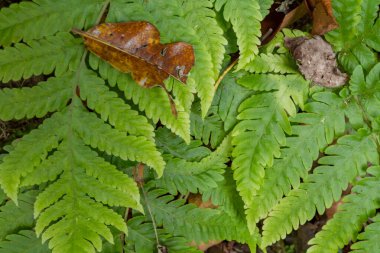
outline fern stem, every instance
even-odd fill
[[[141,188],[145,201],[148,212],[151,218],[154,231],[155,235],[155,237],[157,245],[157,249],[160,249],[161,245],[160,246],[159,239],[157,230],[157,226],[154,218],[149,204],[148,201],[147,195],[145,191],[143,186],[141,186]]]
[[[221,82],[224,78],[234,66],[238,63],[239,57],[237,58],[225,69],[216,82],[214,88],[215,92],[217,90]]]

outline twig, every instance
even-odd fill
[[[216,82],[214,88],[215,92],[217,90],[221,82],[230,70],[238,63],[239,57],[237,58],[225,69]]]

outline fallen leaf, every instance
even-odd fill
[[[266,44],[282,29],[291,25],[309,13],[313,19],[313,24],[311,34],[316,35],[322,35],[338,27],[339,26],[333,14],[331,3],[331,0],[303,0],[298,6],[294,8],[294,0],[286,0],[280,3],[276,2],[272,5],[269,13],[262,22],[262,26],[261,31],[263,35],[262,39],[262,44]]]
[[[307,2],[309,10],[311,10],[313,19],[313,25],[311,33],[314,35],[322,35],[338,27],[339,26],[333,14],[332,6],[331,4],[331,0],[303,0]]]
[[[82,36],[87,49],[109,63],[115,68],[124,73],[131,73],[133,79],[140,85],[147,88],[158,86],[164,88],[168,95],[173,108],[174,103],[163,82],[170,76],[172,76],[181,82],[186,83],[187,77],[194,63],[195,58],[193,48],[190,44],[184,42],[180,42],[164,44],[160,44],[160,34],[157,28],[149,22],[141,21],[134,22],[112,23],[104,23],[96,26],[85,32],[73,28],[73,32]]]
[[[336,58],[331,46],[319,36],[314,36],[313,38],[303,37],[289,38],[285,38],[285,46],[289,49],[296,61],[300,71],[306,79],[311,80],[317,84],[327,87],[338,87],[344,85],[347,81],[347,75],[338,69]]]

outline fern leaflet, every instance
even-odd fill
[[[379,202],[380,198],[378,194],[380,184],[380,167],[378,166],[368,168],[368,172],[375,176],[373,177],[364,178],[352,189],[352,193],[343,199],[344,203],[340,206],[338,211],[334,216],[310,242],[313,246],[307,251],[312,253],[319,252],[336,252],[345,245],[356,238],[357,234],[369,217],[373,216],[376,210],[380,206]]]
[[[337,140],[337,144],[326,149],[325,152],[326,156],[319,159],[320,166],[315,169],[312,174],[308,176],[303,184],[298,188],[293,190],[273,208],[264,222],[262,246],[264,247],[283,237],[293,229],[297,229],[299,225],[304,223],[312,218],[317,210],[320,214],[324,212],[325,208],[331,206],[333,202],[338,200],[342,192],[357,175],[363,174],[363,167],[367,166],[367,161],[378,165],[378,157],[377,148],[372,136],[368,134],[365,130],[360,130],[357,134],[344,136]],[[321,194],[312,194],[317,191]]]

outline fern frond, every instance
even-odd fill
[[[248,88],[259,91],[264,90],[274,90],[276,91],[262,93],[254,95],[247,99],[240,105],[238,119],[241,120],[235,127],[233,131],[233,139],[232,143],[234,147],[232,154],[234,158],[232,166],[234,173],[234,177],[237,182],[237,188],[245,204],[249,209],[253,204],[252,199],[256,192],[262,186],[265,173],[264,167],[273,165],[273,159],[280,156],[280,147],[286,144],[285,133],[291,134],[291,128],[286,111],[293,116],[296,112],[295,102],[303,108],[304,97],[308,87],[307,82],[301,78],[292,75],[280,77],[275,75],[248,75],[239,80],[239,83]]]
[[[361,1],[357,0],[339,0],[332,3],[334,11],[334,16],[339,24],[340,24],[339,28],[335,29],[327,34],[327,39],[334,45],[336,50],[340,51],[345,48],[349,47],[349,42],[350,44],[354,40],[355,34],[357,31],[356,27],[360,24]]]
[[[126,233],[126,226],[121,216],[99,202],[112,206],[118,206],[131,207],[139,210],[138,191],[136,183],[99,157],[79,140],[73,136],[70,142],[62,142],[57,150],[65,154],[64,158],[70,158],[69,162],[61,162],[63,171],[58,180],[51,184],[38,196],[34,206],[34,214],[37,219],[36,230],[37,235],[42,234],[43,241],[49,240],[49,247],[53,248],[53,252],[93,252],[93,246],[99,251],[102,244],[99,235],[104,237],[109,242],[113,243],[113,237],[107,225],[111,225]]]
[[[136,216],[129,220],[128,220],[127,224],[129,229],[129,233],[126,239],[126,244],[128,252],[149,253],[154,252],[154,248],[156,247],[156,240],[153,225],[151,222],[147,222],[145,217],[141,216]],[[163,245],[169,252],[178,253],[202,253],[195,248],[188,245],[189,241],[182,237],[177,236],[175,237],[169,234],[163,229],[158,229],[158,238],[162,247]]]
[[[222,175],[226,166],[225,163],[229,160],[230,150],[231,150],[230,137],[227,137],[218,148],[216,151],[212,152],[209,156],[205,157],[199,162],[191,162],[168,155],[164,156],[166,159],[166,166],[162,178],[155,180],[156,186],[167,189],[172,195],[176,195],[179,191],[182,194],[186,194],[190,192],[194,193],[201,192],[217,187],[217,182],[222,181],[223,177]]]
[[[191,123],[190,127],[191,131],[191,135],[200,140],[206,145],[210,145],[213,149],[221,142],[226,135],[226,132],[224,131],[223,122],[217,113],[217,106],[212,106],[206,117],[202,118],[200,104],[195,102],[192,109],[191,117],[190,115]]]
[[[34,231],[28,230],[22,230],[17,234],[13,234],[6,237],[6,240],[0,242],[0,253],[22,253],[20,252],[27,253],[49,253],[51,252],[46,244],[42,244],[40,239],[37,238]]]
[[[86,100],[88,107],[98,112],[104,121],[108,120],[111,125],[115,126],[116,129],[127,132],[127,133],[138,136],[140,135],[149,138],[153,138],[154,134],[152,125],[148,123],[147,119],[143,116],[140,115],[121,99],[120,99],[116,93],[109,90],[102,79],[96,76],[95,72],[86,72],[81,74],[86,76],[85,78],[86,82],[81,84],[80,96],[84,100]]]
[[[125,241],[127,250],[128,248],[131,252],[145,253],[149,253],[154,252],[154,247],[156,243],[153,225],[151,222],[146,222],[146,218],[143,216],[137,216],[128,220],[127,224],[128,228],[128,236]]]
[[[213,240],[235,240],[241,242],[252,242],[252,239],[246,227],[244,220],[229,215],[217,209],[197,208],[195,205],[191,204],[184,205],[184,200],[180,199],[176,200],[164,190],[160,189],[148,191],[148,202],[158,225],[162,225],[168,232],[174,235],[183,236],[189,240],[199,242]]]
[[[299,72],[295,63],[288,54],[280,54],[262,53],[257,55],[253,60],[246,65],[245,70],[252,73],[276,73],[285,74],[289,73],[291,74]]]
[[[10,89],[6,88],[0,90],[0,120],[6,120],[28,118],[38,117],[40,118],[44,116],[49,112],[53,112],[64,108],[71,97],[72,93],[71,87],[67,85],[74,77],[70,74],[64,76],[49,78],[46,82],[41,82],[37,85],[33,87],[17,88]]]
[[[84,111],[76,110],[76,114],[73,123],[75,129],[78,134],[84,141],[87,144],[102,151],[118,156],[124,160],[130,160],[144,163],[155,169],[158,175],[161,176],[165,165],[160,153],[156,149],[154,143],[144,137],[128,136],[123,132],[112,128],[94,115]],[[87,123],[83,125],[82,121]]]
[[[260,12],[261,12],[263,19],[269,12],[269,10],[272,5],[274,1],[272,0],[258,0],[258,2],[260,6]]]
[[[366,111],[371,117],[375,118],[380,115],[379,113],[380,107],[380,102],[378,98],[380,94],[380,90],[378,86],[380,79],[380,63],[377,63],[369,72],[366,77],[362,67],[358,65],[354,70],[351,77],[350,81],[350,85],[349,87],[352,92],[352,94],[357,96]]]
[[[239,47],[240,53],[240,57],[238,65],[238,69],[244,68],[258,53],[258,46],[261,42],[260,41],[261,32],[260,29],[261,25],[260,23],[263,18],[260,12],[260,6],[257,1],[247,0],[228,0],[215,0],[215,7],[218,12],[224,7],[223,12],[224,17],[226,21],[230,21],[235,32],[237,37],[237,43]]]
[[[33,217],[33,204],[35,200],[37,193],[36,191],[27,191],[27,192],[20,194],[18,206],[16,206],[14,202],[10,201],[6,202],[3,206],[0,207],[0,238],[3,242],[7,235],[14,233],[23,228],[31,228],[34,222]],[[1,248],[1,241],[0,246]]]
[[[218,182],[216,187],[208,190],[202,193],[202,200],[206,202],[210,199],[213,204],[218,206],[219,208],[227,213],[232,216],[239,216],[244,215],[244,204],[236,188],[236,182],[233,178],[232,170],[229,168],[227,168],[224,173],[224,177],[223,181]]]
[[[98,14],[105,0],[85,0],[80,2],[73,0],[63,2],[58,0],[33,0],[35,1],[22,2],[18,4],[13,4],[8,8],[2,8],[0,11],[0,45],[8,46],[12,43],[21,41],[19,40],[29,41],[33,39],[39,39],[45,36],[54,34],[59,31],[69,31],[74,27],[80,29],[89,24],[94,24]]]
[[[340,206],[338,211],[316,235],[309,243],[313,246],[307,251],[311,253],[322,252],[337,252],[341,248],[352,240],[356,239],[358,233],[367,219],[374,215],[376,211],[376,209],[380,207],[379,197],[380,183],[380,167],[378,166],[368,168],[368,172],[375,176],[373,177],[363,178],[353,188],[351,194],[342,199],[344,203]]]
[[[227,133],[237,122],[238,108],[241,102],[248,98],[253,92],[243,87],[236,82],[237,74],[229,72],[222,81],[220,86],[217,91],[213,104],[217,106],[218,113],[219,117],[223,120],[224,124],[224,129]]]
[[[48,227],[42,234],[42,241],[44,242],[50,239],[48,247],[53,248],[53,252],[94,252],[94,247],[100,252],[102,244],[99,235],[103,236],[109,242],[113,243],[113,236],[105,224],[114,226],[125,233],[127,232],[126,226],[121,216],[110,209],[94,201],[90,198],[83,196],[66,196],[52,206],[46,209],[38,218],[36,225],[36,232],[39,236],[45,228],[51,223],[59,219],[59,220]]]
[[[327,34],[327,38],[337,51],[340,51],[338,58],[342,65],[347,71],[352,72],[356,66],[360,64],[367,70],[373,67],[377,60],[376,52],[372,49],[379,50],[379,37],[378,33],[373,33],[374,29],[379,26],[377,17],[379,8],[380,0],[367,0],[363,1],[351,0],[339,0],[332,3],[336,19],[340,25],[339,28],[334,30]]]
[[[69,69],[74,69],[78,64],[84,48],[80,45],[81,41],[80,39],[76,39],[68,33],[59,33],[54,36],[49,36],[43,39],[30,41],[28,44],[20,43],[15,44],[13,47],[6,47],[0,51],[0,81],[4,82],[20,80],[22,78],[26,79],[33,75],[48,74],[55,72],[56,76],[60,76]]]
[[[283,237],[293,229],[297,229],[299,225],[304,223],[314,217],[316,210],[321,214],[329,207],[340,198],[341,193],[356,176],[363,173],[363,168],[367,166],[367,163],[378,164],[378,157],[377,148],[372,136],[362,129],[356,135],[346,135],[337,140],[337,144],[326,149],[325,152],[326,156],[319,159],[320,166],[316,168],[312,174],[308,176],[298,189],[294,189],[272,209],[264,223],[262,245],[264,247]]]
[[[207,0],[205,1],[185,1],[184,3],[183,10],[185,14],[185,18],[188,23],[193,25],[192,27],[200,38],[202,38],[202,42],[207,48],[207,50],[210,54],[212,59],[214,74],[214,79],[218,78],[219,73],[222,67],[222,63],[224,58],[225,48],[227,41],[223,35],[223,29],[218,25],[215,12],[212,9],[213,6],[212,1]]]
[[[378,52],[380,52],[380,35],[377,33],[372,32],[366,35],[368,36],[365,37],[365,41],[368,46],[372,48]],[[373,31],[378,31],[380,28],[380,19],[377,19],[373,27]]]
[[[54,181],[61,173],[68,162],[68,159],[66,158],[66,154],[60,151],[56,151],[51,155],[47,159],[42,161],[40,164],[33,168],[31,172],[25,177],[21,178],[20,186],[27,186],[38,185],[42,183],[50,181]]]
[[[380,239],[380,216],[378,213],[372,220],[373,222],[365,228],[365,231],[361,233],[357,236],[358,241],[352,245],[351,244],[352,253],[367,253],[376,252],[380,247],[379,243]]]
[[[113,68],[108,64],[97,59],[93,56],[90,57],[90,63],[93,69],[98,69],[102,78],[107,79],[109,83],[113,86],[117,84],[119,89],[124,92],[125,97],[132,100],[134,104],[138,104],[140,110],[144,111],[148,118],[152,119],[155,124],[158,120],[168,128],[187,142],[190,142],[190,115],[180,104],[176,103],[178,115],[177,118],[172,114],[170,104],[167,95],[163,89],[156,87],[149,89],[144,88],[140,86],[127,74],[122,73]]]
[[[211,151],[207,147],[203,146],[201,140],[192,140],[188,145],[180,138],[171,132],[166,128],[159,128],[155,131],[156,137],[155,139],[157,147],[161,152],[165,154],[169,154],[177,158],[180,158],[192,162],[199,161],[203,158],[211,154]]]
[[[247,210],[247,219],[255,223],[266,216],[267,214],[282,196],[288,194],[292,187],[297,189],[300,184],[300,178],[307,179],[308,172],[311,168],[314,160],[318,158],[319,152],[327,147],[334,139],[334,137],[342,135],[345,129],[345,101],[333,93],[329,92],[315,93],[312,101],[305,105],[305,113],[300,113],[290,120],[298,125],[292,125],[292,136],[286,137],[286,147],[281,149],[281,155],[279,159],[275,159],[272,167],[266,170],[266,172],[263,183],[260,188],[253,197],[252,203],[260,203],[260,205],[253,205],[251,209]]]
[[[62,113],[56,113],[50,118],[45,120],[41,126],[22,138],[19,142],[16,143],[13,151],[3,158],[3,163],[0,164],[0,184],[4,191],[11,199],[17,203],[17,191],[20,184],[20,178],[33,170],[34,167],[40,164],[43,159],[47,156],[48,152],[57,147],[60,140],[63,136],[65,128],[64,119]],[[40,145],[36,145],[37,142]]]

